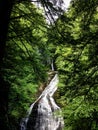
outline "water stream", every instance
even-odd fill
[[[64,125],[64,123],[63,119],[61,115],[61,111],[60,107],[56,104],[53,98],[53,95],[57,89],[58,82],[59,82],[58,78],[58,74],[55,74],[51,81],[50,82],[39,97],[31,106],[26,117],[27,118],[23,118],[21,124],[21,130],[62,130]]]

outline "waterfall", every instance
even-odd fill
[[[64,123],[63,119],[61,115],[61,110],[59,106],[57,106],[53,98],[53,95],[56,90],[57,90],[58,80],[59,82],[58,78],[58,74],[55,74],[55,75],[51,81],[50,82],[39,97],[31,106],[28,112],[27,117],[22,119],[21,126],[21,130],[62,130],[64,125]]]
[[[51,70],[54,71],[54,67],[53,60],[52,58],[51,66]]]

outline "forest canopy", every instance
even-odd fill
[[[1,70],[3,77],[4,81],[7,85],[9,94],[8,95],[8,107],[6,115],[7,120],[5,122],[9,130],[19,130],[20,121],[25,115],[30,105],[39,95],[39,89],[41,85],[46,83],[48,79],[47,72],[51,70],[51,64],[53,64],[55,69],[59,74],[59,83],[57,92],[55,96],[56,101],[62,109],[65,123],[64,129],[71,130],[98,130],[98,80],[98,30],[98,0],[81,0],[83,1],[76,0],[72,0],[69,7],[67,11],[65,11],[59,6],[54,6],[55,1],[51,2],[47,2],[42,0],[41,3],[44,8],[38,8],[35,4],[28,1],[16,2],[13,7],[11,12],[6,43],[5,52],[3,59],[3,64]],[[51,22],[47,22],[46,17],[46,15],[49,21]],[[58,16],[57,20],[54,16]],[[63,4],[61,1],[59,4]]]

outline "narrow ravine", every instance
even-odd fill
[[[61,111],[60,107],[56,104],[53,98],[53,95],[57,89],[58,81],[59,83],[58,74],[56,73],[50,82],[39,97],[31,106],[27,116],[25,119],[24,117],[21,123],[21,130],[62,130],[64,125],[64,123],[63,119],[61,115]]]

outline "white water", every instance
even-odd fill
[[[40,96],[31,106],[29,111],[28,112],[27,117],[22,120],[21,125],[21,130],[62,130],[64,125],[64,123],[63,119],[61,115],[61,112],[60,107],[57,106],[53,98],[53,95],[56,90],[57,90],[57,86],[59,81],[58,79],[58,75],[56,73],[54,77],[49,84],[45,89]]]

